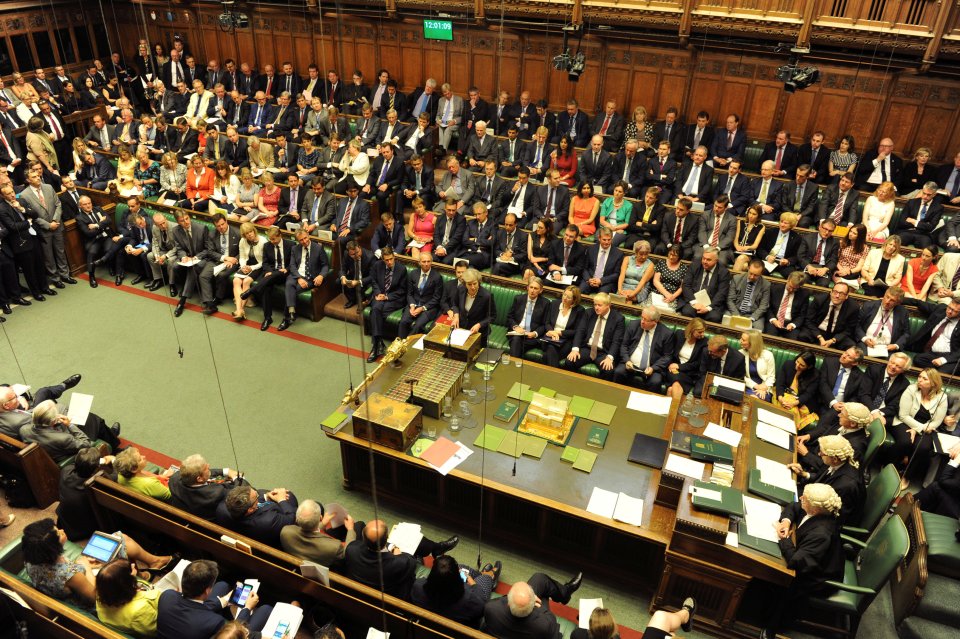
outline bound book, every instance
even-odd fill
[[[691,434],[683,431],[673,431],[670,443],[670,450],[683,453],[690,454],[691,452]]]
[[[586,442],[587,446],[595,448],[603,449],[609,433],[609,429],[601,426],[593,426],[590,430]]]
[[[701,481],[695,480],[693,484],[692,504],[699,509],[724,515],[730,515],[743,516],[745,512],[742,492],[735,489]]]
[[[749,548],[777,558],[782,557],[779,545],[775,542],[750,535],[747,531],[747,527],[744,522],[740,522],[738,529],[738,542],[739,546]]]
[[[730,464],[733,462],[733,449],[727,444],[695,435],[691,435],[690,440],[690,454],[691,458],[702,461],[713,462],[718,462]]]
[[[748,492],[767,499],[783,506],[793,503],[795,494],[785,489],[762,481],[760,469],[755,468],[748,471],[748,477],[747,488]]]
[[[511,401],[503,401],[494,414],[495,419],[505,422],[509,422],[514,418],[517,413],[520,405]]]
[[[663,468],[664,461],[669,443],[667,440],[638,433],[636,433],[628,457],[628,461],[645,465],[659,470]]]

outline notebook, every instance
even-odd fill
[[[640,433],[636,433],[628,457],[628,461],[648,466],[657,469],[662,469],[669,442],[664,439],[648,436]]]

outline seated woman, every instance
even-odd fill
[[[634,255],[622,260],[618,286],[618,294],[624,296],[627,302],[633,304],[644,304],[648,299],[650,292],[650,283],[653,278],[655,270],[653,262],[649,257],[651,250],[650,244],[645,240],[639,240],[633,244]]]
[[[115,559],[101,568],[95,578],[96,594],[96,612],[101,622],[118,631],[145,637],[155,637],[157,630],[158,600],[163,591],[153,589],[139,581],[136,566],[126,559]]]
[[[138,162],[131,153],[130,148],[126,145],[121,144],[118,150],[117,170],[116,177],[111,183],[116,184],[120,195],[124,196],[132,194],[140,194],[140,190],[136,185],[136,181],[135,174]]]
[[[600,209],[600,200],[594,195],[592,183],[585,181],[579,185],[576,192],[571,199],[568,215],[569,223],[575,225],[579,228],[581,237],[590,237],[597,231],[596,218]]]
[[[652,285],[663,298],[664,303],[672,309],[676,311],[677,301],[683,292],[682,285],[687,269],[687,264],[681,261],[681,254],[679,246],[673,245],[667,249],[667,259],[656,261],[654,265],[655,271]]]
[[[674,359],[668,367],[666,379],[666,385],[669,395],[678,399],[691,390],[698,381],[700,361],[707,342],[705,335],[705,323],[699,318],[692,318],[684,330],[675,332]]]
[[[817,413],[819,406],[819,373],[816,367],[816,357],[813,352],[807,350],[802,352],[793,360],[787,362],[778,372],[776,383],[776,393],[775,404],[792,413],[797,427],[798,432],[819,419]]]
[[[99,439],[105,441],[114,450],[119,447],[119,439],[120,425],[115,423],[112,427],[108,428],[102,418],[90,412],[83,429],[72,424],[70,418],[59,413],[57,405],[53,400],[46,400],[33,407],[33,424],[21,427],[20,438],[27,443],[36,443],[48,453],[55,462],[59,463],[72,457],[82,448],[93,446],[93,440]]]
[[[533,275],[542,279],[546,277],[546,270],[552,243],[554,239],[552,222],[546,218],[541,218],[534,224],[533,231],[527,238],[527,261],[528,267],[524,271],[523,278],[526,283]]]
[[[907,265],[906,271],[900,283],[901,287],[904,291],[905,297],[922,301],[926,301],[930,289],[934,280],[934,276],[938,271],[936,260],[940,248],[934,244],[922,249],[920,256],[910,259]]]
[[[433,213],[428,211],[425,202],[417,196],[412,202],[414,211],[409,220],[406,230],[406,237],[411,243],[407,243],[406,250],[414,260],[418,260],[421,251],[432,253],[433,245],[433,239],[436,217]],[[412,246],[414,242],[423,246]]]
[[[233,277],[233,290],[236,309],[233,314],[234,319],[240,321],[245,318],[244,308],[250,295],[244,296],[244,294],[259,277],[262,272],[263,252],[266,242],[260,236],[255,225],[249,222],[243,222],[240,228],[241,238],[239,244],[238,270]]]
[[[862,224],[857,224],[849,228],[846,236],[840,239],[837,268],[833,276],[834,282],[844,281],[854,289],[859,288],[859,281],[860,275],[870,249],[866,242],[866,227]]]
[[[765,349],[762,335],[759,331],[751,330],[742,333],[740,340],[741,349],[747,363],[747,373],[744,381],[747,388],[747,394],[765,401],[772,401],[776,380],[776,366],[773,354],[770,350]]]
[[[145,469],[148,462],[136,447],[130,446],[117,454],[114,463],[114,467],[118,474],[118,480],[120,484],[144,495],[165,501],[170,501],[171,495],[168,485],[168,480],[174,473],[174,469],[169,469],[158,475]]]
[[[889,431],[894,440],[893,445],[882,450],[881,459],[882,463],[894,463],[902,472],[901,486],[905,491],[911,480],[923,480],[927,472],[933,452],[932,440],[937,430],[943,423],[947,412],[948,402],[940,373],[935,368],[926,368],[919,373],[916,381],[905,389],[900,398],[898,415],[894,418],[892,427]]]
[[[160,195],[158,199],[161,201],[178,201],[185,197],[186,191],[186,176],[187,170],[184,164],[179,164],[176,153],[169,151],[164,153],[161,160],[160,179]]]
[[[890,223],[894,212],[896,191],[893,182],[884,182],[877,187],[874,193],[867,198],[863,208],[862,219],[867,229],[867,240],[871,242],[882,242],[890,235]]]
[[[255,211],[254,223],[261,226],[273,226],[279,214],[279,201],[281,193],[280,187],[276,186],[272,173],[267,172],[263,174],[261,180],[263,185],[256,195],[255,202],[257,211]]]
[[[629,220],[632,214],[633,204],[624,198],[628,187],[623,181],[619,181],[613,185],[612,192],[613,197],[604,199],[601,205],[599,215],[599,227],[609,228],[613,234],[613,246],[618,247],[625,239]]]
[[[559,367],[560,361],[566,358],[572,348],[577,331],[585,316],[585,310],[580,306],[581,294],[578,286],[570,285],[565,288],[560,299],[553,300],[548,308],[545,325],[546,329],[543,340],[544,358],[544,363],[554,367]]]
[[[34,587],[48,596],[59,599],[72,599],[83,605],[94,604],[96,597],[95,578],[92,571],[101,565],[95,560],[80,554],[82,548],[71,543],[68,547],[65,532],[56,527],[52,518],[45,518],[27,525],[23,530],[22,545],[24,567]],[[157,556],[148,552],[131,538],[124,534],[119,557],[127,560],[128,565],[132,562],[141,562],[149,573],[162,571],[173,560],[173,556]]]
[[[762,211],[758,205],[750,206],[746,211],[744,218],[737,218],[737,223],[736,232],[734,240],[734,250],[739,254],[750,256],[754,255],[762,240],[765,232],[765,227],[761,220]]]
[[[904,256],[900,254],[901,242],[900,237],[896,235],[891,235],[885,241],[882,247],[872,248],[867,255],[861,271],[861,288],[864,294],[874,297],[882,297],[888,287],[898,284],[901,280],[906,260]]]
[[[227,216],[231,221],[247,222],[256,214],[257,208],[257,204],[256,199],[259,192],[259,186],[255,183],[253,173],[247,168],[242,168],[239,174],[240,184],[236,192],[233,203],[233,207],[231,211]]]
[[[479,572],[467,566],[460,566],[454,558],[448,555],[442,555],[435,559],[429,575],[414,582],[411,592],[412,603],[459,623],[478,629],[483,616],[485,606],[498,580],[501,568],[501,562],[497,561],[495,565],[489,563]]]
[[[829,580],[838,580],[843,576],[844,561],[838,517],[842,506],[840,498],[831,486],[820,483],[811,483],[806,486],[799,501],[786,506],[782,511],[780,522],[776,525],[780,549],[788,567],[796,572],[795,578],[786,591],[785,596],[777,597],[760,635],[762,639],[774,639],[776,633],[787,629],[809,596],[830,592],[831,588],[825,584]],[[791,530],[795,529],[796,543],[792,539]]]

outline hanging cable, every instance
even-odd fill
[[[239,461],[233,436],[221,381],[220,376],[220,369],[218,365],[212,344],[207,318],[203,316],[203,323],[206,334],[210,354],[219,394],[224,416],[227,432],[234,460],[234,464],[236,468],[240,468]]]
[[[0,325],[3,329],[4,334],[7,340],[11,353],[21,377],[21,381],[26,385],[26,377],[24,373],[9,335],[4,322]]]

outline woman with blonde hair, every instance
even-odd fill
[[[898,190],[902,197],[909,199],[918,196],[923,185],[926,181],[931,179],[934,172],[928,165],[932,152],[930,148],[926,147],[920,147],[915,152],[913,161],[904,165],[901,175]]]
[[[747,389],[747,394],[767,402],[772,399],[776,381],[776,365],[772,352],[765,348],[762,334],[756,330],[750,330],[742,333],[740,340],[741,349],[747,364],[747,371],[744,379]]]
[[[233,290],[236,309],[233,314],[234,319],[241,322],[245,317],[244,306],[248,302],[244,294],[259,277],[262,272],[263,252],[266,242],[260,237],[256,226],[249,222],[243,222],[240,227],[240,233],[238,265],[238,269],[233,278]]]
[[[906,489],[912,480],[923,480],[927,473],[933,453],[933,438],[946,417],[948,402],[940,373],[934,368],[925,368],[918,374],[916,382],[906,388],[900,398],[898,415],[894,418],[892,428],[888,429],[894,440],[893,445],[883,450],[881,456],[881,463],[893,463],[902,470],[901,488]]]
[[[638,143],[640,151],[645,153],[650,149],[654,134],[654,124],[647,119],[648,114],[644,106],[639,105],[633,110],[632,119],[626,125],[624,133],[624,140],[635,139]]]
[[[899,235],[890,235],[881,246],[872,248],[867,255],[861,270],[861,288],[864,294],[874,297],[881,297],[889,287],[897,284],[901,281],[906,261],[905,257],[900,254],[901,242]]]
[[[185,197],[186,187],[186,178],[187,170],[185,165],[179,163],[176,153],[169,151],[162,155],[161,161],[160,178],[160,187],[161,193],[159,200],[179,201]]]
[[[880,184],[872,195],[867,198],[863,208],[862,219],[867,228],[867,240],[873,242],[882,242],[890,235],[890,223],[894,212],[896,191],[895,186],[892,182],[887,181]]]

